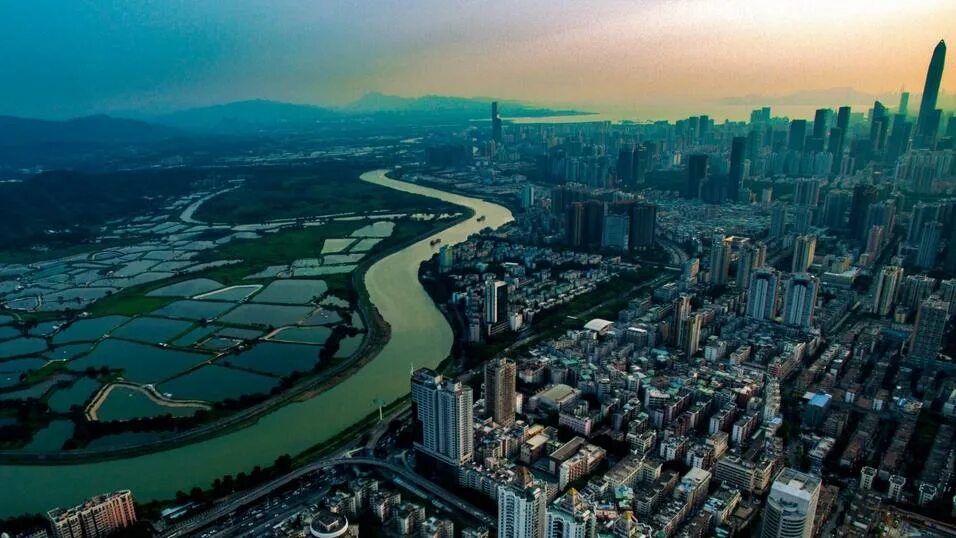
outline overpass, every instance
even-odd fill
[[[363,457],[349,458],[338,457],[319,461],[302,467],[253,489],[236,495],[210,509],[192,517],[171,527],[160,535],[164,538],[171,538],[187,536],[238,509],[254,502],[277,490],[310,474],[338,466],[365,466],[374,467],[397,476],[431,495],[439,502],[452,507],[484,525],[491,528],[496,527],[496,519],[440,486],[407,469],[379,459]]]

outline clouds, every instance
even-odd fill
[[[880,93],[903,85],[919,88],[932,48],[941,36],[956,41],[956,2],[928,1],[915,6],[889,1],[806,2],[737,0],[621,1],[387,0],[244,0],[236,3],[207,0],[33,0],[9,3],[0,22],[0,57],[6,59],[0,73],[0,113],[56,117],[122,109],[158,110],[256,97],[340,105],[372,89],[406,95],[433,93],[498,96],[555,103],[587,103],[614,106],[643,106],[664,102],[705,105],[730,95],[787,93],[833,87],[851,87],[867,93]],[[956,87],[956,69],[950,68],[944,77],[943,88]]]

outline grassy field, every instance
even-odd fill
[[[197,219],[215,222],[244,223],[350,212],[367,212],[380,210],[397,211],[450,211],[454,206],[438,200],[388,189],[362,181],[358,177],[368,168],[342,163],[323,163],[317,166],[255,169],[243,174],[247,180],[241,188],[216,197],[205,203],[197,213]]]

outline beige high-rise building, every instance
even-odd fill
[[[897,266],[887,265],[882,268],[878,278],[873,304],[873,312],[880,316],[887,316],[892,312],[903,277],[903,269]]]
[[[137,520],[132,496],[130,490],[123,490],[112,493],[96,496],[84,503],[69,509],[57,508],[49,511],[47,515],[51,523],[54,536],[58,538],[96,538],[108,536],[116,531],[133,525]]]
[[[813,262],[815,256],[816,240],[816,235],[800,235],[795,238],[791,272],[796,273],[802,273],[807,271]]]
[[[492,418],[495,423],[502,426],[511,426],[515,420],[516,392],[516,365],[514,361],[504,358],[500,358],[486,362],[484,370],[484,394],[485,406],[488,416]]]

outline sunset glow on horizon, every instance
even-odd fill
[[[343,105],[370,91],[407,96],[430,94],[495,97],[604,110],[644,110],[648,116],[670,116],[672,111],[738,103],[770,104],[794,93],[849,89],[868,98],[892,95],[902,87],[919,94],[932,49],[941,38],[956,43],[956,3],[936,0],[918,3],[882,1],[801,2],[707,1],[504,2],[494,1],[443,2],[434,0],[413,3],[383,0],[373,2],[322,4],[303,1],[251,1],[230,5],[208,2],[36,2],[16,4],[0,26],[5,36],[0,51],[11,65],[0,76],[0,113],[57,117],[121,110],[164,110],[243,99],[262,98],[323,105]],[[951,107],[956,86],[956,68],[944,70],[941,105]]]

